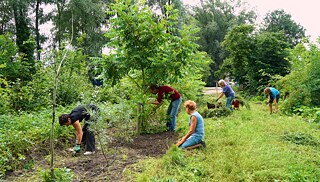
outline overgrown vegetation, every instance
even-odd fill
[[[320,178],[319,153],[320,93],[320,49],[318,44],[308,44],[308,40],[303,40],[305,35],[304,28],[292,20],[290,15],[281,10],[269,13],[264,19],[263,28],[258,30],[251,24],[256,16],[254,12],[243,10],[241,2],[215,0],[206,2],[191,12],[186,12],[180,1],[148,1],[142,0],[90,1],[84,0],[52,1],[2,0],[0,4],[1,15],[0,28],[0,179],[12,172],[21,169],[27,171],[34,170],[38,155],[48,159],[49,149],[50,121],[57,118],[51,116],[51,107],[58,107],[57,113],[68,113],[75,105],[94,103],[101,109],[101,115],[98,122],[92,125],[91,129],[95,132],[102,147],[106,146],[111,140],[106,133],[110,128],[116,134],[112,136],[129,143],[137,132],[144,133],[156,133],[165,131],[167,101],[158,108],[146,103],[156,97],[150,94],[148,88],[149,84],[170,85],[181,93],[183,100],[191,99],[197,102],[199,112],[205,117],[207,149],[184,152],[173,146],[162,159],[151,159],[135,165],[141,172],[127,170],[129,180],[146,181],[237,181],[315,181]],[[232,112],[225,108],[223,98],[220,103],[215,103],[216,95],[203,95],[203,86],[215,85],[217,78],[234,79],[237,98],[240,102],[240,110]],[[280,113],[275,115],[268,114],[262,89],[270,85],[274,86],[281,91]],[[56,147],[64,149],[73,144],[72,128],[55,127],[53,140]],[[41,178],[46,181],[71,181],[75,174],[68,168],[56,168],[55,180],[48,176],[47,169],[39,168]],[[61,68],[56,96],[57,102],[52,103],[54,80],[59,60],[65,60]],[[189,129],[186,123],[188,117],[181,108],[178,124],[178,134],[184,133]],[[53,21],[53,31],[50,36],[40,35],[39,26],[49,20]],[[41,51],[46,39],[51,41],[47,52]],[[42,5],[50,5],[54,7],[51,12],[45,13]],[[108,50],[106,54],[102,54],[103,44]],[[219,107],[208,109],[208,103]]]
[[[285,98],[285,101],[282,107],[285,113],[290,114],[294,113],[299,115],[306,119],[310,122],[320,122],[319,117],[319,110],[320,100],[318,94],[320,90],[320,50],[319,46],[313,44],[309,44],[308,48],[304,45],[300,44],[294,49],[290,53],[289,60],[291,61],[292,69],[291,73],[284,77],[279,80],[276,84],[281,90],[282,94]]]
[[[205,140],[208,147],[204,150],[180,151],[174,145],[163,158],[146,160],[126,170],[126,174],[130,177],[126,180],[137,181],[232,181],[316,181],[320,178],[319,157],[319,141],[320,133],[318,132],[319,126],[314,123],[307,123],[297,117],[289,117],[279,114],[269,115],[267,106],[253,104],[250,110],[244,108],[240,111],[236,111],[230,116],[219,118],[205,118]],[[188,116],[184,114],[179,117],[179,126],[185,133],[188,129],[187,122]],[[129,169],[139,169],[139,172]]]
[[[28,170],[33,168],[35,154],[41,153],[44,156],[48,155],[49,151],[50,121],[51,116],[50,114],[50,110],[44,110],[30,114],[22,111],[19,115],[0,115],[0,123],[2,127],[0,129],[0,152],[1,156],[0,165],[0,176],[3,177],[8,172],[17,170],[22,168]],[[55,144],[60,146],[65,147],[69,145],[69,139],[72,135],[69,129],[61,127],[56,127],[55,134]],[[58,111],[61,112],[65,112],[67,108],[59,108]]]

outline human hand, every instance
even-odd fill
[[[76,153],[80,152],[80,145],[78,143],[74,148],[74,150]]]
[[[176,142],[177,143],[181,141],[182,139],[183,138],[179,138]]]
[[[185,142],[179,141],[176,143],[177,148],[178,147],[183,143]]]
[[[179,139],[176,143],[177,148],[178,147],[184,143],[186,141],[182,139],[184,138]]]

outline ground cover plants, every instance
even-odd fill
[[[20,169],[24,169],[28,170],[34,167],[35,161],[39,159],[48,155],[49,149],[50,120],[51,116],[48,110],[43,110],[36,113],[29,113],[23,112],[18,115],[9,114],[0,116],[0,125],[2,126],[0,129],[0,151],[1,155],[0,162],[0,176],[4,177],[6,173],[8,173]],[[73,134],[67,129],[56,127],[55,138],[60,138],[59,142],[55,139],[55,143],[59,148],[63,148],[66,146],[68,138]],[[67,108],[59,108],[59,112],[64,110]]]
[[[80,156],[74,157],[64,149],[71,146],[74,139],[73,131],[58,127],[56,143],[56,173],[67,181],[79,180],[144,181],[266,181],[315,181],[320,178],[319,163],[319,148],[320,128],[317,123],[308,123],[297,117],[289,117],[279,113],[270,115],[267,106],[250,101],[251,109],[244,107],[228,116],[224,117],[205,118],[205,139],[207,147],[203,149],[197,149],[190,151],[182,151],[173,145],[179,136],[183,135],[188,130],[187,121],[189,116],[182,109],[178,118],[178,132],[175,136],[167,132],[136,135],[129,135],[124,133],[117,127],[108,127],[102,135],[110,139],[104,142],[107,161],[104,157],[101,150],[91,157]],[[28,147],[28,151],[39,151],[31,154],[21,152],[14,158],[22,160],[24,155],[26,159],[32,157],[32,162],[26,162],[26,165],[15,166],[11,167],[12,173],[8,173],[7,179],[16,181],[35,180],[43,180],[49,175],[45,173],[49,166],[46,149],[48,150],[46,143],[49,130],[44,134],[32,135],[28,133],[39,131],[38,126],[42,127],[46,125],[44,121],[48,116],[39,115],[39,121],[30,115],[13,116],[12,123],[19,120],[30,121],[23,124],[26,128],[19,125],[19,129],[29,130],[21,141],[16,138],[7,138],[16,142],[16,149],[21,149],[23,141],[31,143],[37,140],[44,144],[37,146],[40,148],[35,148],[35,143]],[[130,140],[123,140],[126,135]],[[67,111],[60,108],[59,112]],[[102,106],[106,111],[108,106]],[[129,131],[130,128],[123,128]]]
[[[290,117],[280,114],[269,114],[267,106],[251,103],[251,110],[243,109],[239,111],[235,111],[232,115],[220,118],[205,118],[205,139],[207,146],[204,150],[182,151],[172,147],[162,159],[149,159],[135,165],[126,171],[133,178],[128,178],[133,181],[316,181],[320,178],[319,157],[319,140],[320,136],[318,124],[305,122],[297,117]],[[179,126],[185,131],[188,129],[186,120],[188,116],[184,115],[180,120]]]

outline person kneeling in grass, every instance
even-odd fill
[[[184,106],[186,110],[186,111],[190,116],[188,123],[190,127],[190,128],[187,134],[179,140],[176,144],[179,148],[185,149],[192,148],[198,144],[205,146],[205,144],[203,140],[204,136],[204,121],[202,117],[196,110],[196,103],[193,101],[189,100],[184,103]]]

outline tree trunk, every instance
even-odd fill
[[[39,24],[39,19],[40,19],[39,15],[41,0],[37,0],[36,5],[35,11],[36,15],[35,24],[36,42],[37,46],[36,44],[37,56],[37,60],[40,60],[40,52],[41,48],[40,41]]]

